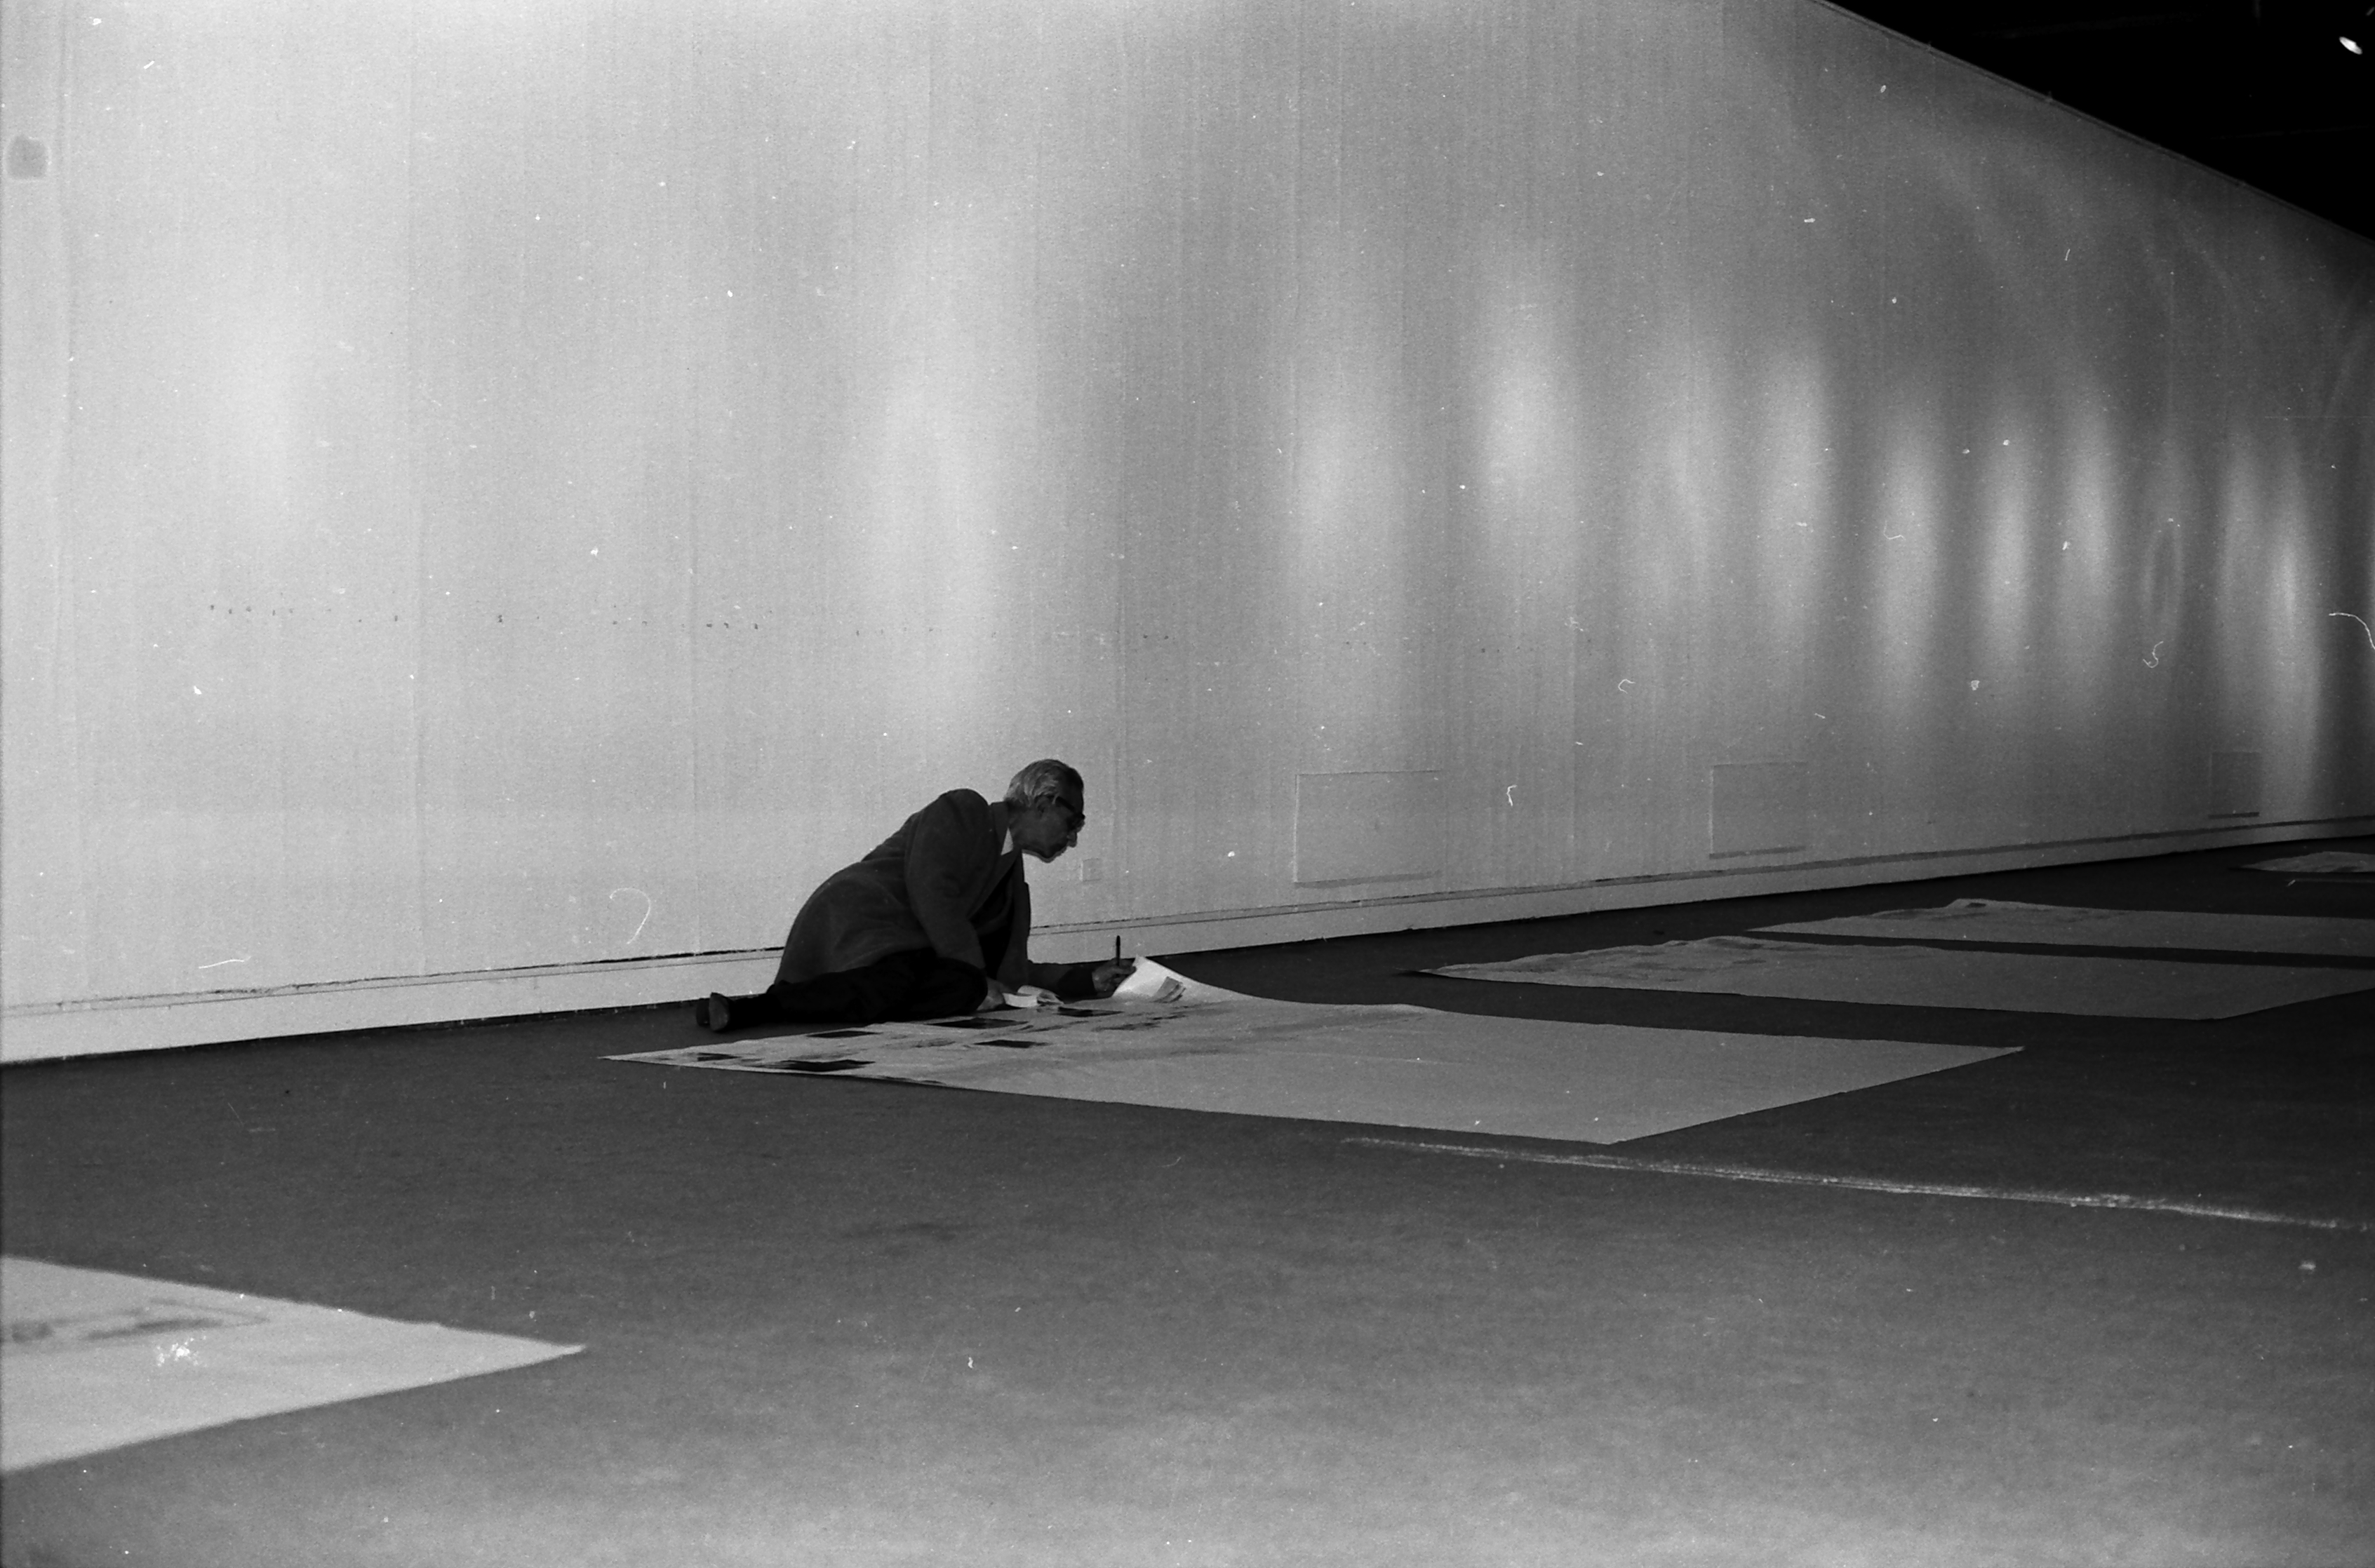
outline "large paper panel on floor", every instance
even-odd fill
[[[2329,850],[2253,863],[2246,868],[2282,874],[2314,876],[2363,877],[2375,881],[2375,853]]]
[[[1445,966],[1425,972],[1458,978],[1597,987],[1760,996],[1860,1003],[2145,1018],[2201,1019],[2231,1017],[2275,1006],[2375,987],[2375,972],[2237,963],[2190,963],[2168,960],[2026,954],[1921,947],[1823,944],[1748,937],[1720,937],[1692,941],[1539,955],[1499,962]]]
[[[746,1071],[857,1077],[1058,1098],[1608,1144],[1971,1063],[2003,1052],[1906,1043],[1733,1034],[1474,1016],[1405,1006],[1322,1006],[1244,997],[1202,988],[1171,1006],[1130,999],[1026,1013],[990,1014],[950,1023],[891,1024],[624,1055],[615,1060]]]
[[[0,1468],[15,1470],[234,1421],[520,1367],[572,1353],[579,1348],[381,1318],[322,1306],[18,1258],[0,1258],[0,1305],[5,1307],[6,1342],[0,1352]]]
[[[2375,958],[2375,920],[2337,917],[2223,914],[2188,911],[2120,910],[2033,904],[2016,902],[1963,899],[1943,907],[1918,908],[1760,927],[1764,932],[2018,944],[2074,945],[2117,948],[2163,948],[2364,958]]]

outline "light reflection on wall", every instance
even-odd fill
[[[2222,454],[2215,449],[2197,454],[2180,431],[2171,429],[2162,435],[2154,469],[2141,487],[2139,501],[2141,545],[2133,566],[2133,641],[2144,644],[2140,654],[2133,644],[2125,651],[2156,670],[2163,666],[2158,650],[2173,657],[2187,638],[2189,598],[2187,584],[2208,515],[2202,498],[2209,488],[2199,466],[2216,463]]]
[[[1311,772],[1416,770],[1432,765],[1440,721],[1423,687],[1433,632],[1416,603],[1433,554],[1419,524],[1426,512],[1407,460],[1410,430],[1397,360],[1400,337],[1356,237],[1340,234],[1322,242],[1306,267],[1332,283],[1313,301],[1295,440],[1292,564],[1286,584],[1295,595],[1305,721],[1298,767]]]
[[[852,674],[870,687],[893,738],[885,757],[935,761],[932,733],[946,715],[977,715],[994,699],[998,637],[1012,567],[996,501],[1004,475],[988,418],[985,369],[963,337],[964,323],[937,321],[888,389],[881,411],[873,503],[855,524],[862,623],[883,631],[880,652]]]
[[[2298,754],[2316,752],[2322,712],[2323,666],[2317,654],[2320,644],[2329,644],[2308,586],[2312,572],[2309,559],[2312,531],[2302,498],[2290,481],[2280,485],[2261,538],[2265,554],[2255,621],[2263,630],[2255,662],[2261,683],[2254,701],[2256,725],[2263,736],[2283,738],[2272,772],[2286,770]]]
[[[1502,807],[1471,822],[1459,883],[1483,887],[1526,880],[1573,862],[1574,819],[1568,810],[1544,811],[1540,803],[1571,801],[1577,765],[1571,736],[1576,660],[1554,655],[1587,636],[1582,573],[1594,530],[1584,516],[1589,412],[1577,358],[1573,262],[1535,240],[1496,228],[1479,246],[1471,363],[1462,389],[1469,402],[1474,465],[1470,490],[1459,494],[1449,566],[1462,587],[1455,625],[1466,697],[1452,713],[1456,755],[1502,789]]]
[[[1818,569],[1837,518],[1838,461],[1827,416],[1837,405],[1821,354],[1807,345],[1775,353],[1765,370],[1758,412],[1761,436],[1754,451],[1751,480],[1762,490],[1757,514],[1756,584],[1763,611],[1757,642],[1792,666],[1809,655],[1817,617],[1824,609]]]
[[[987,309],[984,301],[1027,300],[1029,257],[1006,234],[993,194],[939,186],[928,209],[903,215],[912,226],[882,293],[880,363],[862,383],[851,515],[835,531],[849,602],[811,607],[825,621],[849,623],[859,655],[832,676],[857,698],[827,703],[841,719],[856,718],[875,761],[875,794],[920,803],[960,781],[990,793],[1020,759],[1005,760],[1015,741],[1000,731],[1000,716],[1012,709],[1027,579],[1055,546],[1024,500],[1035,456],[1032,432],[1033,353],[1010,310]]]
[[[2052,523],[2040,572],[2052,584],[2052,634],[2047,666],[2054,699],[2049,710],[2061,737],[2088,735],[2107,713],[2106,676],[2117,619],[2106,591],[2115,579],[2121,473],[2121,436],[2097,398],[2065,399],[2062,409],[2062,481],[2048,517]],[[2088,811],[2086,796],[2066,794],[2071,787],[2085,789],[2087,780],[2063,778],[2056,768],[2056,779],[2065,791],[2054,803],[2062,810]],[[2086,749],[2057,748],[2057,751],[2084,753]]]
[[[1495,584],[1514,601],[1545,585],[1522,574],[1529,561],[1573,536],[1584,418],[1577,395],[1577,368],[1564,331],[1572,311],[1556,261],[1525,253],[1521,241],[1496,235],[1484,244],[1478,289],[1473,414],[1483,492],[1470,501],[1482,537],[1495,562]]]
[[[1646,588],[1664,624],[1679,631],[1709,611],[1724,588],[1716,574],[1731,519],[1724,483],[1730,477],[1727,417],[1737,404],[1719,347],[1677,331],[1660,346],[1646,403],[1654,419],[1650,468],[1643,477],[1652,486],[1635,525],[1650,535]],[[1687,646],[1677,638],[1668,645],[1674,675],[1688,669]]]
[[[2043,440],[2036,421],[2017,401],[2007,401],[1982,430],[1979,505],[1981,545],[1976,555],[1976,579],[1972,584],[1979,610],[1979,658],[1973,675],[2026,693],[2032,690],[2035,639],[2033,581],[2040,553],[2040,508],[2044,500]]]
[[[1874,653],[1868,666],[1876,745],[1901,768],[1918,768],[1933,760],[1933,729],[1952,672],[1942,669],[1941,591],[1952,520],[1945,510],[1946,434],[1937,409],[1921,399],[1905,398],[1884,419],[1874,512],[1861,535],[1872,572],[1871,622]]]
[[[294,306],[278,301],[259,301],[226,321],[214,362],[220,375],[209,391],[225,418],[224,455],[235,473],[228,478],[230,493],[238,497],[236,521],[248,528],[285,527],[294,491],[291,457],[300,421],[296,411],[298,360],[320,336],[295,318]]]

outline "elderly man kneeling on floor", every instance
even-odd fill
[[[790,930],[775,982],[762,994],[732,997],[718,993],[694,1004],[695,1020],[713,1032],[777,1023],[889,1020],[947,1017],[1004,1003],[1005,993],[1034,985],[1068,1000],[1108,996],[1134,969],[1134,961],[1055,966],[1029,961],[1030,900],[1021,858],[1025,853],[1050,863],[1075,844],[1086,820],[1082,776],[1060,760],[1034,761],[1013,776],[1003,801],[992,805],[971,789],[951,790],[922,808],[865,858],[828,878],[805,902]]]

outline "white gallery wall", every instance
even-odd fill
[[[1339,906],[1422,925],[1627,886],[1637,898],[1914,875],[1962,852],[2107,854],[2238,828],[2297,836],[2368,827],[2375,776],[2375,246],[1810,0],[1454,3],[788,0],[12,1],[6,15],[4,910],[10,1055],[324,1028],[319,1009],[203,1013],[207,999],[343,996],[339,1022],[390,1022],[684,994],[779,942],[802,895],[937,793],[1058,754],[1087,773],[1091,823],[1077,854],[1033,878],[1048,957],[1133,931],[1161,949],[1325,931]],[[467,976],[536,978],[538,993],[429,993]]]

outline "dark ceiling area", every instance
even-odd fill
[[[1844,8],[2375,240],[2375,0],[2198,0],[2192,5],[2109,0],[1839,0]]]

